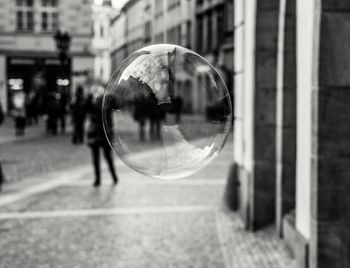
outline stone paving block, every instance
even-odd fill
[[[296,268],[296,265],[283,242],[277,238],[274,228],[267,228],[253,233],[247,231],[237,215],[232,213],[219,213],[217,216],[218,228],[219,236],[221,236],[225,251],[227,252],[227,267],[240,268]]]
[[[318,118],[313,127],[313,136],[319,135],[319,139],[315,139],[321,141],[314,148],[318,150],[320,154],[324,156],[343,157],[350,155],[350,138],[349,140],[350,132],[350,108],[348,104],[350,97],[350,89],[344,89],[331,88],[322,90],[318,92],[314,90],[313,95],[314,102],[318,102],[318,104],[314,103],[314,105],[318,107],[318,111],[313,112],[318,114]]]
[[[282,162],[284,163],[288,163],[295,164],[296,154],[296,131],[295,127],[285,127],[284,126],[282,135],[283,139],[282,150]]]
[[[257,8],[260,10],[278,10],[279,8],[279,1],[275,0],[259,0],[261,1],[257,1]]]
[[[275,125],[276,123],[276,88],[268,89],[262,88],[260,88],[256,90],[255,95],[255,111],[254,109],[255,116],[254,114],[255,125],[261,126],[268,125]]]
[[[341,11],[345,12],[349,12],[350,10],[350,2],[347,0],[323,0],[322,3],[322,7],[323,11],[332,12]]]
[[[256,92],[263,88],[263,89],[276,90],[276,83],[277,61],[277,52],[274,50],[270,49],[266,50],[264,49],[262,50],[257,52],[256,55],[255,61],[256,65],[256,73],[255,82]]]
[[[312,194],[311,213],[312,218],[322,221],[331,221],[336,222],[340,220],[350,220],[350,199],[349,190],[350,184],[349,177],[350,173],[349,166],[349,159],[345,158],[341,159],[337,158],[317,157],[319,158],[312,157],[312,169],[315,170],[311,183]],[[317,173],[317,177],[315,177]]]
[[[296,124],[296,93],[295,89],[297,88],[284,87],[283,90],[283,126],[290,126],[295,128]]]
[[[276,158],[276,127],[274,126],[256,126],[255,129],[254,138],[255,142],[254,147],[254,156],[257,161],[264,161],[272,163],[274,163]]]
[[[350,86],[350,80],[349,74],[350,70],[350,55],[348,52],[348,45],[350,41],[350,11],[345,13],[339,12],[329,13],[327,12],[322,14],[321,25],[320,57],[319,72],[319,83],[321,87],[326,86]]]

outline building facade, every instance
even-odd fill
[[[111,19],[110,25],[111,43],[110,52],[111,50],[111,67],[112,73],[118,69],[122,62],[127,56],[127,52],[126,31],[126,18],[125,14],[122,10],[121,12]]]
[[[113,8],[110,0],[108,1],[104,0],[100,5],[93,5],[93,31],[94,33],[92,41],[92,50],[95,56],[94,61],[94,77],[104,83],[107,83],[110,77],[111,71],[111,59],[110,55],[111,37],[110,20],[116,15],[117,11]]]
[[[115,60],[113,62],[120,63],[122,58],[147,45],[162,43],[169,43],[179,45],[193,49],[195,40],[194,31],[194,8],[195,2],[186,0],[147,0],[143,1],[139,0],[130,0],[123,6],[119,15],[114,17],[111,21],[112,34],[112,56]]]
[[[195,0],[194,38],[194,50],[212,63],[224,80],[229,91],[232,100],[234,96],[233,91],[234,81],[232,77],[233,67],[234,63],[233,58],[234,47],[233,36],[234,23],[233,22],[233,0]],[[198,84],[207,83],[205,76],[198,76]]]
[[[11,92],[21,89],[27,93],[32,90],[34,81],[40,81],[46,84],[46,87],[54,87],[59,84],[71,87],[80,80],[78,76],[89,68],[93,69],[93,57],[91,51],[92,23],[91,0],[85,0],[74,1],[66,0],[5,0],[0,2],[0,99],[7,112],[11,107]],[[67,76],[62,80],[62,67],[58,55],[54,38],[55,32],[58,30],[69,33],[71,40],[69,54],[70,61],[66,70]]]
[[[233,30],[234,26],[233,19],[234,21],[233,10],[233,0],[196,0],[196,8],[195,13],[196,19],[195,21],[196,27],[195,33],[196,37],[195,48],[197,52],[208,57],[214,57],[218,64],[227,67],[231,72],[233,69]]]
[[[194,1],[180,0],[169,0],[165,1],[157,0],[152,0],[153,12],[152,18],[153,22],[153,27],[154,43],[168,43],[183,46],[188,48],[193,49],[194,45],[194,36],[191,34],[195,31],[193,30],[194,24],[194,9],[195,3]]]
[[[236,207],[247,228],[254,231],[267,225],[276,224],[276,235],[283,237],[297,261],[298,267],[320,268],[327,267],[345,268],[350,266],[349,197],[349,188],[348,177],[350,164],[349,153],[350,149],[348,134],[350,115],[348,105],[350,80],[347,71],[350,67],[349,28],[349,5],[347,1],[257,0],[235,0],[235,99],[234,170],[230,179],[235,181],[235,191],[230,198],[238,200]]]

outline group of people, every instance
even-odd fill
[[[51,134],[56,135],[60,127],[61,133],[64,133],[66,129],[66,118],[69,110],[71,116],[73,129],[72,136],[72,144],[83,144],[86,136],[87,143],[91,150],[95,176],[93,185],[97,187],[101,184],[100,155],[100,151],[102,151],[106,160],[111,173],[114,186],[119,182],[113,160],[111,148],[104,132],[102,120],[102,102],[104,91],[104,87],[99,84],[91,86],[86,94],[82,86],[78,86],[71,101],[68,100],[68,96],[58,89],[49,91],[45,95],[41,96],[41,106],[39,101],[34,105],[36,99],[34,95],[29,99],[30,96],[23,91],[18,91],[13,97],[13,108],[12,115],[14,119],[16,135],[24,135],[26,125],[37,123],[39,114],[43,114],[46,121],[46,131]],[[106,118],[110,120],[110,124],[112,124],[111,115],[106,114]],[[0,114],[0,121],[4,118],[4,114]],[[85,121],[89,121],[85,129]]]
[[[49,90],[44,94],[43,94],[38,91],[33,90],[27,93],[22,90],[18,91],[12,93],[12,113],[15,125],[15,135],[25,135],[25,128],[33,124],[38,124],[39,118],[40,115],[44,115],[46,120],[46,132],[55,135],[58,133],[59,126],[62,133],[64,133],[66,129],[66,122],[68,99],[68,95],[62,87],[61,89]]]
[[[175,123],[177,124],[181,121],[181,117],[183,102],[181,96],[172,97],[171,101],[160,103],[150,86],[145,83],[139,83],[138,87],[144,87],[138,91],[142,92],[146,92],[148,94],[140,94],[134,98],[133,102],[134,110],[133,117],[135,121],[139,124],[139,138],[141,142],[145,141],[145,127],[147,120],[149,123],[149,136],[151,141],[156,141],[161,140],[161,124],[165,121],[167,113],[173,113],[175,116]]]

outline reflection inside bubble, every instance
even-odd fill
[[[227,137],[230,127],[232,110],[228,91],[222,79],[214,68],[203,58],[188,49],[172,45],[155,45],[139,50],[126,59],[118,71],[114,73],[105,93],[103,105],[104,125],[106,134],[111,144],[124,162],[134,169],[144,174],[158,178],[169,179],[185,177],[195,172],[207,164],[216,156],[223,146]],[[106,114],[111,114],[113,123],[106,120]]]

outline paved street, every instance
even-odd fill
[[[232,136],[220,155],[210,166],[187,179],[172,181],[165,181],[148,178],[136,173],[127,167],[116,158],[120,182],[115,188],[104,166],[102,187],[98,189],[92,187],[92,170],[89,152],[86,146],[72,146],[68,135],[52,137],[44,137],[4,144],[0,145],[0,159],[6,159],[4,166],[7,176],[16,176],[15,180],[10,179],[0,197],[0,267],[155,267],[218,267],[251,268],[294,268],[294,264],[281,241],[276,238],[273,227],[254,233],[246,232],[241,222],[236,214],[226,211],[222,203],[228,169],[232,156]],[[150,153],[145,151],[141,157],[148,158]]]

